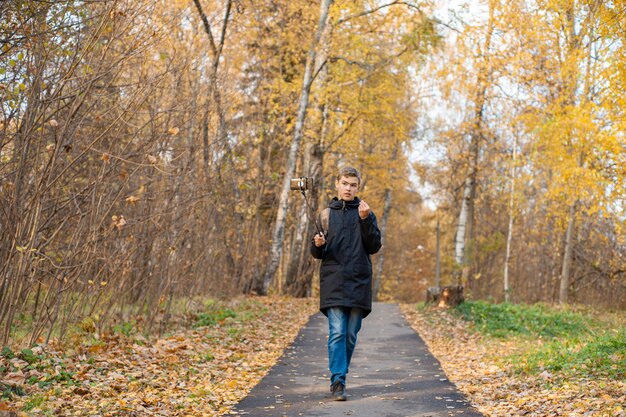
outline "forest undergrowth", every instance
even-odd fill
[[[200,310],[174,318],[177,330],[159,337],[144,334],[136,323],[120,324],[101,334],[85,332],[69,341],[24,349],[4,347],[0,356],[0,411],[16,411],[19,416],[45,416],[52,415],[75,416],[213,416],[225,414],[255,386],[282,354],[317,306],[313,300],[281,297],[243,297],[227,302],[205,300]]]
[[[97,334],[84,326],[69,340],[23,349],[5,346],[0,353],[0,411],[15,411],[20,416],[70,415],[79,416],[130,416],[134,415],[211,416],[224,415],[255,386],[282,354],[317,306],[316,300],[279,297],[243,297],[227,302],[205,300],[199,309],[172,318],[175,330],[160,336],[146,334],[137,322],[121,323]],[[624,312],[599,314],[587,308],[557,308],[539,304],[534,306],[467,302],[455,309],[441,309],[412,304],[401,305],[404,314],[441,363],[447,375],[479,410],[487,416],[560,416],[577,417],[598,416],[625,417],[626,398],[626,316]]]
[[[600,314],[586,308],[558,308],[541,304],[535,305],[492,304],[484,302],[467,302],[454,309],[443,309],[404,304],[402,310],[414,328],[426,342],[430,350],[440,361],[447,375],[478,409],[487,416],[550,416],[585,417],[589,416],[626,417],[626,316],[625,312]]]

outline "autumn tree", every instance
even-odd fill
[[[614,169],[623,152],[623,143],[607,118],[614,76],[607,70],[618,52],[615,33],[602,32],[603,20],[615,10],[613,5],[600,2],[484,2],[477,19],[459,25],[460,33],[451,37],[455,42],[444,51],[455,51],[451,62],[470,62],[470,67],[452,66],[445,60],[447,69],[439,74],[444,104],[452,108],[460,102],[462,115],[474,104],[472,89],[463,89],[466,74],[475,75],[479,66],[472,52],[481,49],[471,48],[463,54],[464,39],[469,40],[484,27],[493,24],[492,53],[477,55],[490,69],[482,117],[482,149],[479,153],[477,183],[481,193],[474,196],[475,236],[470,265],[474,272],[468,276],[469,287],[474,296],[497,297],[511,296],[511,300],[567,302],[569,296],[576,294],[576,301],[596,300],[609,305],[619,304],[612,292],[623,293],[623,280],[619,280],[621,268],[598,268],[599,242],[604,240],[613,265],[621,263],[613,248],[621,210],[623,176]],[[440,166],[425,167],[430,180],[442,191],[441,209],[459,207],[467,165],[465,149],[472,149],[462,141],[465,117],[457,119],[448,112],[436,122],[427,120],[443,141],[432,141],[445,151]],[[505,266],[508,282],[506,295],[495,279],[501,277]],[[614,288],[602,295],[600,288]]]

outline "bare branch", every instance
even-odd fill
[[[209,42],[213,59],[216,60],[218,55],[218,51],[213,37],[211,29],[210,24],[206,15],[204,12],[199,0],[194,0],[194,4],[195,4],[201,19],[203,23],[204,27],[209,39]],[[229,0],[228,9],[230,6],[230,2]]]
[[[367,70],[372,70],[376,68],[378,64],[370,64],[358,61],[356,61],[346,58],[339,56],[336,56],[329,58],[330,63],[334,63],[338,61],[342,61],[349,65],[353,65],[358,66]]]
[[[446,23],[435,17],[430,17],[429,19],[433,21],[434,23],[445,27],[457,33],[462,33],[460,30]]]
[[[417,11],[421,14],[423,13],[419,6],[412,3],[406,1],[402,1],[398,0],[387,4],[382,5],[373,9],[369,10],[338,20],[334,25],[339,25],[353,19],[365,16],[376,12],[384,8],[385,8],[397,5],[401,5],[406,6]],[[435,17],[427,17],[436,24],[448,28],[448,29],[458,33],[462,33],[459,29],[455,28],[448,24]]]
[[[384,8],[390,7],[396,5],[403,5],[421,12],[421,9],[416,5],[412,3],[404,1],[399,0],[386,4],[382,5],[373,9],[369,10],[363,12],[348,16],[342,19],[339,19],[334,25],[338,25],[350,20],[368,15],[376,12]]]
[[[232,0],[228,0],[226,4],[225,9],[222,26],[220,37],[219,44],[215,58],[217,62],[222,52],[225,40],[225,35],[227,27],[231,9],[232,4]],[[216,63],[213,65],[218,65]]]

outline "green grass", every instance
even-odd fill
[[[455,312],[461,316],[464,320],[473,322],[476,328],[480,333],[497,338],[507,338],[511,336],[518,336],[550,338],[588,335],[593,332],[592,328],[596,326],[595,320],[588,316],[571,311],[556,309],[543,304],[529,305],[518,305],[506,303],[502,304],[492,304],[481,301],[464,302],[456,308]]]
[[[256,319],[267,312],[267,308],[255,301],[247,301],[239,303],[233,306],[227,306],[223,303],[214,300],[210,300],[205,303],[205,310],[196,314],[196,318],[194,324],[195,327],[210,326],[225,322],[245,322]]]
[[[60,341],[68,348],[82,345],[90,340],[95,333],[102,334],[111,334],[132,338],[137,335],[147,337],[153,334],[154,329],[147,329],[145,325],[149,322],[153,323],[146,314],[144,304],[128,305],[123,306],[114,304],[105,311],[99,306],[89,316],[73,311],[64,311],[61,315],[70,317],[67,328]],[[260,302],[253,299],[236,300],[227,303],[222,301],[199,297],[177,297],[172,300],[167,312],[171,318],[167,324],[167,328],[160,329],[165,334],[182,326],[191,326],[196,327],[211,326],[226,320],[245,322],[256,319],[267,312],[267,308]],[[11,337],[12,345],[23,345],[26,339],[32,337],[33,323],[33,316],[22,312],[15,320],[12,326]],[[60,331],[61,326],[57,324],[52,330],[51,335],[52,339],[61,338]],[[30,311],[35,298],[30,294],[23,311]],[[159,309],[165,309],[170,303],[166,301],[159,304]],[[81,295],[68,293],[68,297],[73,298]],[[102,299],[101,305],[107,305],[108,300]],[[0,345],[0,356],[5,356],[3,352]],[[137,343],[143,343],[138,338]]]
[[[4,346],[0,352],[0,356],[2,356],[6,358],[7,359],[12,359],[14,356],[15,355],[12,350],[8,346]]]
[[[28,398],[25,402],[25,404],[23,408],[24,411],[30,411],[36,408],[40,408],[44,403],[45,399],[44,395],[39,394],[35,394]]]
[[[25,395],[25,391],[20,387],[15,386],[7,385],[0,383],[0,399],[12,400],[10,399],[12,399],[14,395],[22,396]]]
[[[575,375],[601,377],[607,377],[613,379],[626,379],[626,328],[615,331],[609,331],[598,337],[581,340],[569,339],[557,339],[552,341],[536,351],[525,355],[512,357],[512,361],[515,365],[514,370],[519,373],[533,374],[545,371],[562,373],[568,375]]]
[[[564,376],[573,375],[588,377],[605,377],[613,379],[626,379],[626,328],[620,323],[600,320],[594,315],[541,304],[532,305],[494,304],[478,301],[464,302],[453,311],[466,321],[472,322],[476,331],[488,338],[513,340],[520,348],[520,353],[501,359],[508,364],[515,373],[536,374],[546,371]]]
[[[224,321],[228,318],[235,318],[237,315],[235,311],[229,308],[219,308],[212,311],[202,312],[198,314],[195,324],[196,327],[211,326]]]
[[[20,353],[20,358],[25,361],[32,365],[42,361],[46,358],[42,355],[35,355],[31,349],[22,349]]]
[[[137,326],[135,321],[134,320],[132,321],[126,321],[122,323],[114,325],[112,327],[114,334],[122,334],[126,336],[127,337],[129,337],[137,332]]]

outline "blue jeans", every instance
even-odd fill
[[[328,353],[329,361],[329,369],[331,373],[331,385],[337,381],[341,382],[345,386],[348,370],[357,339],[357,334],[361,328],[362,316],[362,310],[358,308],[336,307],[332,307],[327,310],[329,325]]]

